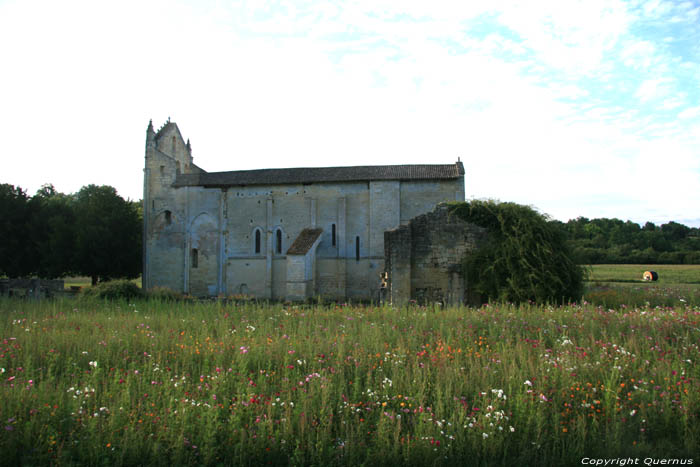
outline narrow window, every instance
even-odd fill
[[[259,229],[256,229],[255,234],[255,254],[260,254],[261,250],[261,233]]]
[[[166,225],[171,225],[172,221],[172,215],[171,211],[167,210],[166,209],[165,214]]]
[[[336,247],[336,224],[332,224],[331,234],[332,238],[332,246]]]
[[[198,268],[198,250],[196,249],[192,249],[191,252],[191,267],[194,268]]]
[[[360,259],[360,237],[358,236],[356,236],[356,257],[356,261],[359,261]]]
[[[164,175],[165,167],[166,166],[162,165],[160,167],[160,175],[162,176]]]
[[[181,165],[179,161],[177,161],[176,164],[176,173],[179,174],[181,170]]]
[[[173,155],[175,155],[176,149],[176,138],[174,135],[172,138],[172,149]]]
[[[276,252],[279,254],[283,253],[282,252],[282,233],[281,229],[277,229],[276,234]]]

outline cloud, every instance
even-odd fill
[[[690,107],[685,109],[678,113],[678,118],[681,119],[692,119],[700,117],[700,106],[695,106],[697,107]]]
[[[10,1],[0,5],[0,41],[20,45],[0,50],[0,58],[11,72],[0,75],[4,147],[15,156],[4,172],[2,182],[53,181],[61,191],[75,191],[85,182],[110,183],[133,198],[139,197],[145,126],[151,116],[157,126],[170,116],[192,141],[196,162],[208,171],[291,166],[452,162],[460,155],[467,166],[467,194],[527,203],[562,218],[599,213],[622,218],[625,213],[691,212],[698,199],[698,169],[693,153],[700,110],[696,88],[698,67],[697,28],[690,20],[669,26],[670,17],[698,14],[692,3],[653,2],[641,5],[613,0],[526,2],[490,2],[356,1],[339,4],[324,2],[127,2],[111,5],[85,1],[27,3]],[[652,199],[646,199],[647,186],[670,185]]]

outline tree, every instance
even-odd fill
[[[487,228],[489,240],[485,246],[467,255],[464,259],[464,270],[469,287],[484,298],[516,302],[531,301],[552,303],[580,299],[585,271],[577,265],[564,233],[558,224],[549,222],[547,218],[530,207],[511,203],[501,203],[494,201],[472,201],[452,204],[451,213],[466,221]]]
[[[0,275],[6,275],[12,278],[30,275],[34,272],[36,261],[36,253],[31,241],[31,231],[32,207],[26,194],[21,188],[8,184],[1,184],[0,189]]]
[[[74,202],[73,197],[57,192],[51,183],[41,187],[31,200],[35,207],[35,217],[33,221],[33,239],[38,252],[37,274],[43,278],[50,278],[63,277],[75,271],[76,228]]]
[[[91,277],[93,285],[100,281],[123,277],[134,278],[141,273],[141,223],[137,210],[131,202],[121,198],[113,187],[89,185],[84,187],[76,194],[74,203],[76,223],[75,269],[77,273]]]

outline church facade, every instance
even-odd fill
[[[298,300],[319,296],[338,299],[378,299],[381,275],[385,266],[384,232],[407,224],[412,218],[430,211],[440,202],[464,199],[464,169],[461,162],[444,165],[402,165],[267,169],[208,173],[194,164],[189,140],[185,142],[176,124],[169,121],[156,132],[150,122],[147,130],[144,177],[143,288],[164,287],[196,296],[248,295],[260,298]]]

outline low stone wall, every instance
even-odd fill
[[[55,280],[35,279],[0,279],[0,296],[15,296],[31,298],[40,298],[51,297],[63,293],[64,289],[64,280]]]
[[[386,294],[391,303],[399,305],[414,300],[421,304],[439,302],[445,304],[467,303],[478,304],[479,297],[470,291],[462,271],[462,261],[466,254],[477,249],[486,240],[486,230],[449,214],[447,205],[441,203],[431,212],[415,217],[407,224],[393,230],[385,232],[385,270],[388,274]]]

